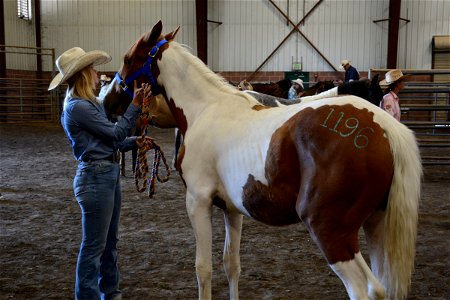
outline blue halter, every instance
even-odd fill
[[[118,72],[115,73],[115,78],[118,84],[126,94],[132,98],[134,97],[133,85],[133,81],[140,76],[143,75],[149,78],[151,83],[152,90],[152,94],[155,95],[159,94],[158,84],[157,86],[156,80],[152,74],[151,67],[154,58],[158,52],[160,47],[169,42],[164,39],[160,41],[150,50],[148,58],[144,65],[128,78],[124,81]]]

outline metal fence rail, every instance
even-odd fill
[[[57,122],[60,109],[60,105],[55,93],[48,92],[49,79],[30,79],[8,78],[0,78],[0,123],[28,123]]]
[[[402,73],[412,75],[405,83],[405,88],[400,92],[399,96],[401,103],[402,119],[402,123],[415,131],[420,147],[424,165],[450,165],[450,70],[443,69],[425,70],[416,70],[402,69]],[[370,78],[376,74],[384,75],[389,69],[372,69],[368,72]],[[440,82],[434,80],[439,74]],[[449,75],[447,80],[445,75]]]
[[[22,46],[0,45],[0,53],[5,53],[7,59],[12,57],[19,58],[23,57],[25,62],[30,57],[36,57],[36,64],[33,63],[20,70],[4,70],[5,66],[1,66],[5,72],[5,78],[0,78],[0,123],[29,123],[54,122],[58,119],[59,109],[59,103],[56,92],[51,93],[47,91],[50,80],[49,72],[44,73],[39,63],[44,58],[51,62],[52,73],[55,73],[55,49],[51,48],[30,47]],[[47,77],[47,79],[42,78]]]

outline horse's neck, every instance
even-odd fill
[[[194,66],[194,62],[189,61],[189,57],[184,54],[177,54],[181,50],[173,49],[171,45],[164,53],[159,64],[160,68],[160,76],[162,83],[166,90],[168,96],[178,101],[189,102],[193,101],[197,102],[201,102],[205,101],[203,91],[208,92],[211,88],[209,83],[203,80],[203,76],[198,68]]]
[[[214,103],[217,105],[226,105],[233,98],[232,94],[238,91],[225,83],[194,56],[188,53],[179,45],[171,46],[164,52],[158,64],[160,70],[159,81],[165,88],[168,98],[173,100],[176,106],[183,109],[183,113],[189,119],[197,116],[208,106]],[[226,95],[227,99],[223,99]]]

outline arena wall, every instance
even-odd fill
[[[79,46],[87,50],[102,49],[112,54],[113,61],[99,70],[106,71],[116,70],[120,65],[123,53],[158,20],[162,18],[165,32],[181,26],[177,41],[187,45],[196,53],[196,33],[195,0],[109,1],[79,0],[41,0],[42,47],[56,48],[56,56],[72,46]],[[343,58],[350,59],[359,71],[367,71],[371,68],[385,68],[387,55],[388,14],[389,0],[328,0],[320,3],[298,28],[332,65],[327,63],[300,34],[294,32],[279,48],[260,70],[282,72],[291,70],[293,62],[302,62],[302,71],[315,72],[331,72]],[[208,19],[218,23],[208,22],[208,65],[216,72],[251,72],[257,69],[291,31],[293,27],[269,1],[256,0],[240,1],[208,0]],[[450,35],[450,0],[402,0],[399,36],[398,67],[410,69],[431,69],[431,40],[433,35]],[[6,38],[6,45],[35,46],[34,19],[27,21],[18,18],[16,0],[4,1]],[[317,0],[274,0],[275,4],[296,24],[317,4]],[[35,59],[7,55],[7,69],[33,69],[35,64]],[[51,70],[52,60],[44,58],[44,71]]]

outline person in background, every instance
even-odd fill
[[[380,103],[380,107],[386,111],[396,119],[400,122],[401,116],[401,111],[399,101],[398,93],[405,87],[404,82],[406,77],[399,69],[391,70],[385,74],[385,79],[380,82],[380,86],[388,87],[385,89],[383,98]]]
[[[345,70],[345,77],[344,82],[356,81],[359,80],[359,73],[356,69],[356,68],[351,65],[349,60],[345,59],[343,60],[342,60],[340,64],[340,68]]]
[[[104,74],[103,73],[100,77],[100,90],[98,98],[102,101],[103,101],[104,97],[105,96],[109,86],[111,80],[112,79]]]
[[[297,79],[292,81],[292,85],[289,90],[288,93],[288,99],[291,100],[298,99],[296,98],[300,97],[304,89],[303,81],[301,79]]]
[[[64,52],[55,62],[59,72],[50,83],[49,91],[64,83],[68,83],[61,120],[62,125],[72,147],[74,157],[79,163],[73,184],[74,193],[81,210],[82,238],[76,269],[75,290],[75,299],[122,299],[121,293],[119,289],[119,272],[117,262],[117,249],[119,222],[121,206],[121,192],[117,149],[125,150],[151,142],[150,137],[140,138],[126,138],[134,126],[140,113],[143,100],[151,94],[151,87],[145,84],[139,89],[134,82],[134,97],[123,117],[116,123],[112,123],[107,117],[103,104],[95,96],[96,87],[99,82],[98,74],[94,66],[107,63],[112,59],[107,53],[99,50],[87,52],[77,46]]]

